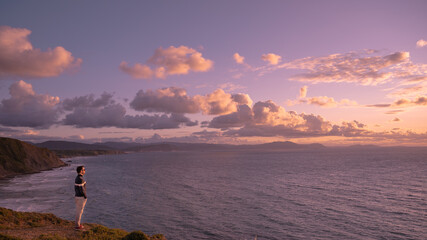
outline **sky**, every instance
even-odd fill
[[[251,144],[279,141],[292,141],[298,143],[321,143],[328,146],[362,144],[420,146],[427,145],[427,1],[330,1],[84,1],[5,1],[0,1],[0,136],[35,142],[54,140],[76,141],[88,143],[114,141],[147,143],[156,142],[172,142]]]

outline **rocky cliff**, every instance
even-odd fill
[[[40,172],[40,171],[47,170],[57,167],[65,166],[66,164],[59,159],[54,153],[45,148],[39,148],[30,144],[15,139],[7,138],[0,138],[0,178],[9,177],[21,174]]]

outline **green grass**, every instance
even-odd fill
[[[67,222],[52,214],[38,213],[30,213],[18,212],[8,209],[0,207],[0,229],[12,229],[30,227],[39,227],[47,225],[59,225],[64,224]]]
[[[24,229],[29,232],[38,227],[50,226],[54,225],[66,229],[72,228],[73,222],[61,219],[52,214],[48,213],[19,212],[0,207],[0,230],[20,230]],[[166,240],[166,238],[161,234],[150,236],[140,231],[136,231],[129,233],[125,230],[108,228],[104,226],[95,224],[88,224],[91,228],[87,231],[81,232],[81,240]],[[33,240],[67,240],[67,238],[62,236],[59,234],[42,234]],[[17,238],[0,234],[0,240],[20,240]]]

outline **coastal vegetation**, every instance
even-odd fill
[[[102,240],[167,240],[162,234],[157,234],[150,236],[140,231],[135,231],[130,233],[121,229],[114,229],[96,224],[84,224],[85,230],[83,231],[77,231],[73,229],[74,225],[74,222],[62,219],[52,214],[48,213],[19,212],[0,207],[0,240]]]

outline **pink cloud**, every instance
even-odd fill
[[[42,50],[34,48],[27,37],[31,34],[30,30],[23,28],[14,28],[7,26],[0,26],[0,78],[14,77],[29,78],[54,77],[59,75],[66,70],[80,65],[83,60],[74,58],[70,52],[60,46],[48,50],[44,52]]]
[[[154,90],[148,90],[144,92],[143,90],[138,91],[135,97],[129,105],[134,109],[140,111],[155,112],[178,113],[196,113],[200,111],[200,106],[192,97],[188,96],[186,90],[182,88],[174,87],[170,87]]]
[[[334,136],[352,138],[356,137],[359,138],[393,138],[394,133],[390,132],[375,132],[368,129],[366,125],[357,121],[353,121],[343,122],[339,124],[335,124],[325,120],[322,116],[302,113],[298,114],[292,111],[285,111],[285,109],[271,101],[266,101],[262,102],[258,102],[251,108],[246,105],[241,105],[236,112],[216,117],[205,126],[212,128],[217,128],[223,131],[224,136],[235,137],[273,137],[296,138],[304,138],[319,137]],[[423,134],[417,134],[412,137],[417,138],[424,136]],[[398,134],[397,137],[403,137],[405,134]]]
[[[367,107],[387,108],[397,108],[408,107],[423,106],[427,106],[427,97],[425,96],[420,96],[410,99],[406,98],[402,98],[397,100],[392,103],[383,104],[379,104],[367,105]],[[404,111],[402,110],[393,110],[395,111],[390,111],[386,113],[388,114],[392,114]]]
[[[184,88],[170,87],[154,90],[148,90],[146,91],[140,90],[130,104],[133,109],[140,111],[174,113],[197,113],[201,112],[208,115],[221,115],[236,111],[238,105],[247,104],[252,104],[252,101],[247,94],[230,94],[221,89],[218,89],[213,92],[203,96],[204,95],[189,96]]]
[[[119,66],[119,69],[137,79],[148,79],[152,78],[153,74],[154,74],[150,67],[136,63],[132,68],[130,65],[129,67],[127,62],[123,61]]]
[[[234,59],[236,63],[240,64],[244,64],[244,60],[245,58],[238,53],[235,53],[233,56]]]
[[[387,111],[386,114],[397,114],[405,111],[403,110],[390,110],[392,111]]]
[[[236,84],[229,82],[221,84],[218,85],[218,87],[222,89],[230,91],[234,91],[240,89],[245,89],[246,87]]]
[[[403,106],[415,106],[419,105],[420,106],[427,106],[427,97],[423,96],[420,96],[414,99],[400,99],[394,102],[392,106],[402,107]]]
[[[294,112],[288,112],[282,107],[271,101],[267,101],[261,102],[261,101],[254,104],[255,105],[251,108],[247,105],[241,105],[236,112],[216,117],[210,122],[209,127],[217,128],[244,127],[252,130],[260,128],[266,130],[266,127],[273,127],[291,129],[301,131],[311,128],[307,123],[312,120],[306,120],[306,115],[299,115]]]
[[[254,115],[251,108],[247,105],[239,105],[237,111],[229,114],[220,116],[215,118],[210,122],[208,126],[212,128],[219,128],[226,129],[236,127],[243,127],[244,125],[249,123],[253,121]]]
[[[267,53],[269,54],[263,54],[261,58],[263,60],[269,62],[269,64],[273,65],[277,65],[281,60],[282,57],[278,55],[271,53]]]
[[[347,99],[343,99],[339,101],[336,101],[333,97],[323,96],[307,97],[308,88],[307,86],[303,86],[300,90],[299,100],[288,100],[287,102],[290,106],[302,103],[307,104],[316,105],[322,107],[329,107],[350,106],[356,106],[358,105],[356,101],[354,101]]]
[[[325,96],[319,96],[315,97],[307,98],[299,101],[302,102],[313,105],[317,105],[323,107],[329,107],[348,106],[356,106],[358,105],[356,101],[354,101],[347,99],[343,99],[339,101],[336,101],[334,98]]]
[[[252,103],[252,101],[247,94],[240,94],[234,95],[227,93],[222,89],[218,89],[213,92],[204,96],[199,95],[195,96],[195,101],[197,101],[199,105],[201,110],[204,114],[213,115],[222,115],[227,114],[233,112],[237,110],[238,105],[243,104],[248,104]]]
[[[302,98],[305,98],[307,94],[307,88],[309,87],[306,86],[302,86],[304,87],[300,88],[300,96],[298,97]]]
[[[427,41],[423,39],[419,39],[421,40],[418,40],[416,44],[418,48],[419,47],[422,47],[427,46]]]
[[[122,62],[119,67],[122,71],[130,75],[135,78],[145,79],[153,77],[160,78],[165,78],[170,75],[183,75],[187,74],[191,71],[196,72],[205,72],[210,70],[213,66],[213,61],[203,57],[202,54],[194,49],[184,46],[175,47],[171,46],[165,49],[161,47],[155,50],[154,55],[147,60],[148,65],[137,63],[132,67],[128,66],[126,62]],[[149,65],[154,66],[152,69]]]
[[[323,57],[309,57],[292,61],[278,66],[278,68],[298,69],[307,70],[307,72],[292,77],[291,80],[315,83],[326,82],[341,82],[358,83],[364,85],[375,85],[384,83],[396,78],[411,77],[415,76],[415,65],[409,66],[402,63],[410,63],[409,59],[410,55],[409,52],[398,52],[384,56],[371,56],[376,51],[367,51],[361,54],[353,52],[342,54],[334,54]],[[425,70],[417,69],[423,72]]]
[[[398,97],[404,97],[416,95],[423,94],[427,94],[427,87],[426,87],[422,85],[416,85],[418,86],[407,87],[399,89],[389,94],[389,96]]]

